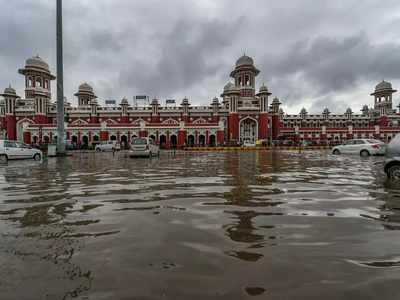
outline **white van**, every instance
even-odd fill
[[[14,141],[4,140],[0,140],[0,161],[5,162],[9,160],[20,159],[34,159],[35,161],[39,161],[42,159],[43,155],[41,150],[33,148],[29,145],[20,142]]]
[[[153,139],[146,137],[142,137],[144,138],[136,138],[132,141],[131,148],[130,152],[129,153],[130,157],[143,156],[151,157],[154,156],[159,156],[160,151],[158,145],[156,145]]]

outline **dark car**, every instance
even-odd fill
[[[392,179],[400,180],[400,134],[397,134],[391,141],[388,145],[386,149],[386,158],[384,166],[384,170],[388,177]]]

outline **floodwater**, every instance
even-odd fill
[[[400,187],[386,179],[378,162],[384,158],[368,158],[333,156],[323,152],[259,152],[234,153],[177,153],[176,157],[164,152],[159,159],[130,159],[119,153],[114,157],[108,153],[77,154],[71,158],[53,159],[40,163],[27,161],[10,163],[0,168],[0,299],[231,299],[400,299]]]

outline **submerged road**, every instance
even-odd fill
[[[82,153],[69,158],[53,159],[40,163],[26,161],[12,162],[0,169],[0,299],[294,299],[400,299],[399,285],[400,281],[400,185],[387,180],[378,163],[384,158],[362,158],[354,156],[333,156],[323,152],[261,152],[193,153],[178,152],[175,157],[165,152],[155,159],[129,159],[122,154],[98,153]]]

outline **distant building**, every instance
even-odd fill
[[[271,94],[267,87],[263,84],[256,93],[256,77],[260,72],[255,66],[252,58],[244,55],[237,60],[234,68],[230,75],[233,81],[226,84],[221,95],[222,101],[215,97],[208,106],[191,106],[189,99],[184,98],[178,106],[161,106],[156,98],[147,105],[133,106],[124,97],[118,105],[99,106],[96,95],[92,87],[86,83],[81,84],[75,94],[78,101],[77,107],[65,102],[65,118],[67,139],[81,145],[88,145],[102,141],[116,140],[128,143],[135,137],[149,136],[162,146],[169,147],[174,144],[178,146],[239,144],[245,141],[254,142],[268,139],[286,141],[310,140],[316,143],[336,143],[349,138],[377,138],[387,141],[400,131],[400,117],[393,108],[392,96],[395,91],[389,82],[383,81],[377,85],[372,95],[375,99],[373,108],[363,107],[360,114],[355,114],[349,109],[343,114],[332,114],[326,107],[321,114],[310,114],[303,108],[298,115],[288,115],[283,112],[280,100],[275,97],[270,103],[269,98]],[[20,98],[11,86],[5,89],[0,102],[0,128],[6,138],[13,140],[19,140],[28,143],[47,143],[56,140],[56,103],[51,101],[51,81],[56,78],[51,74],[48,64],[38,56],[26,60],[25,68],[18,70],[25,78],[25,98]]]

